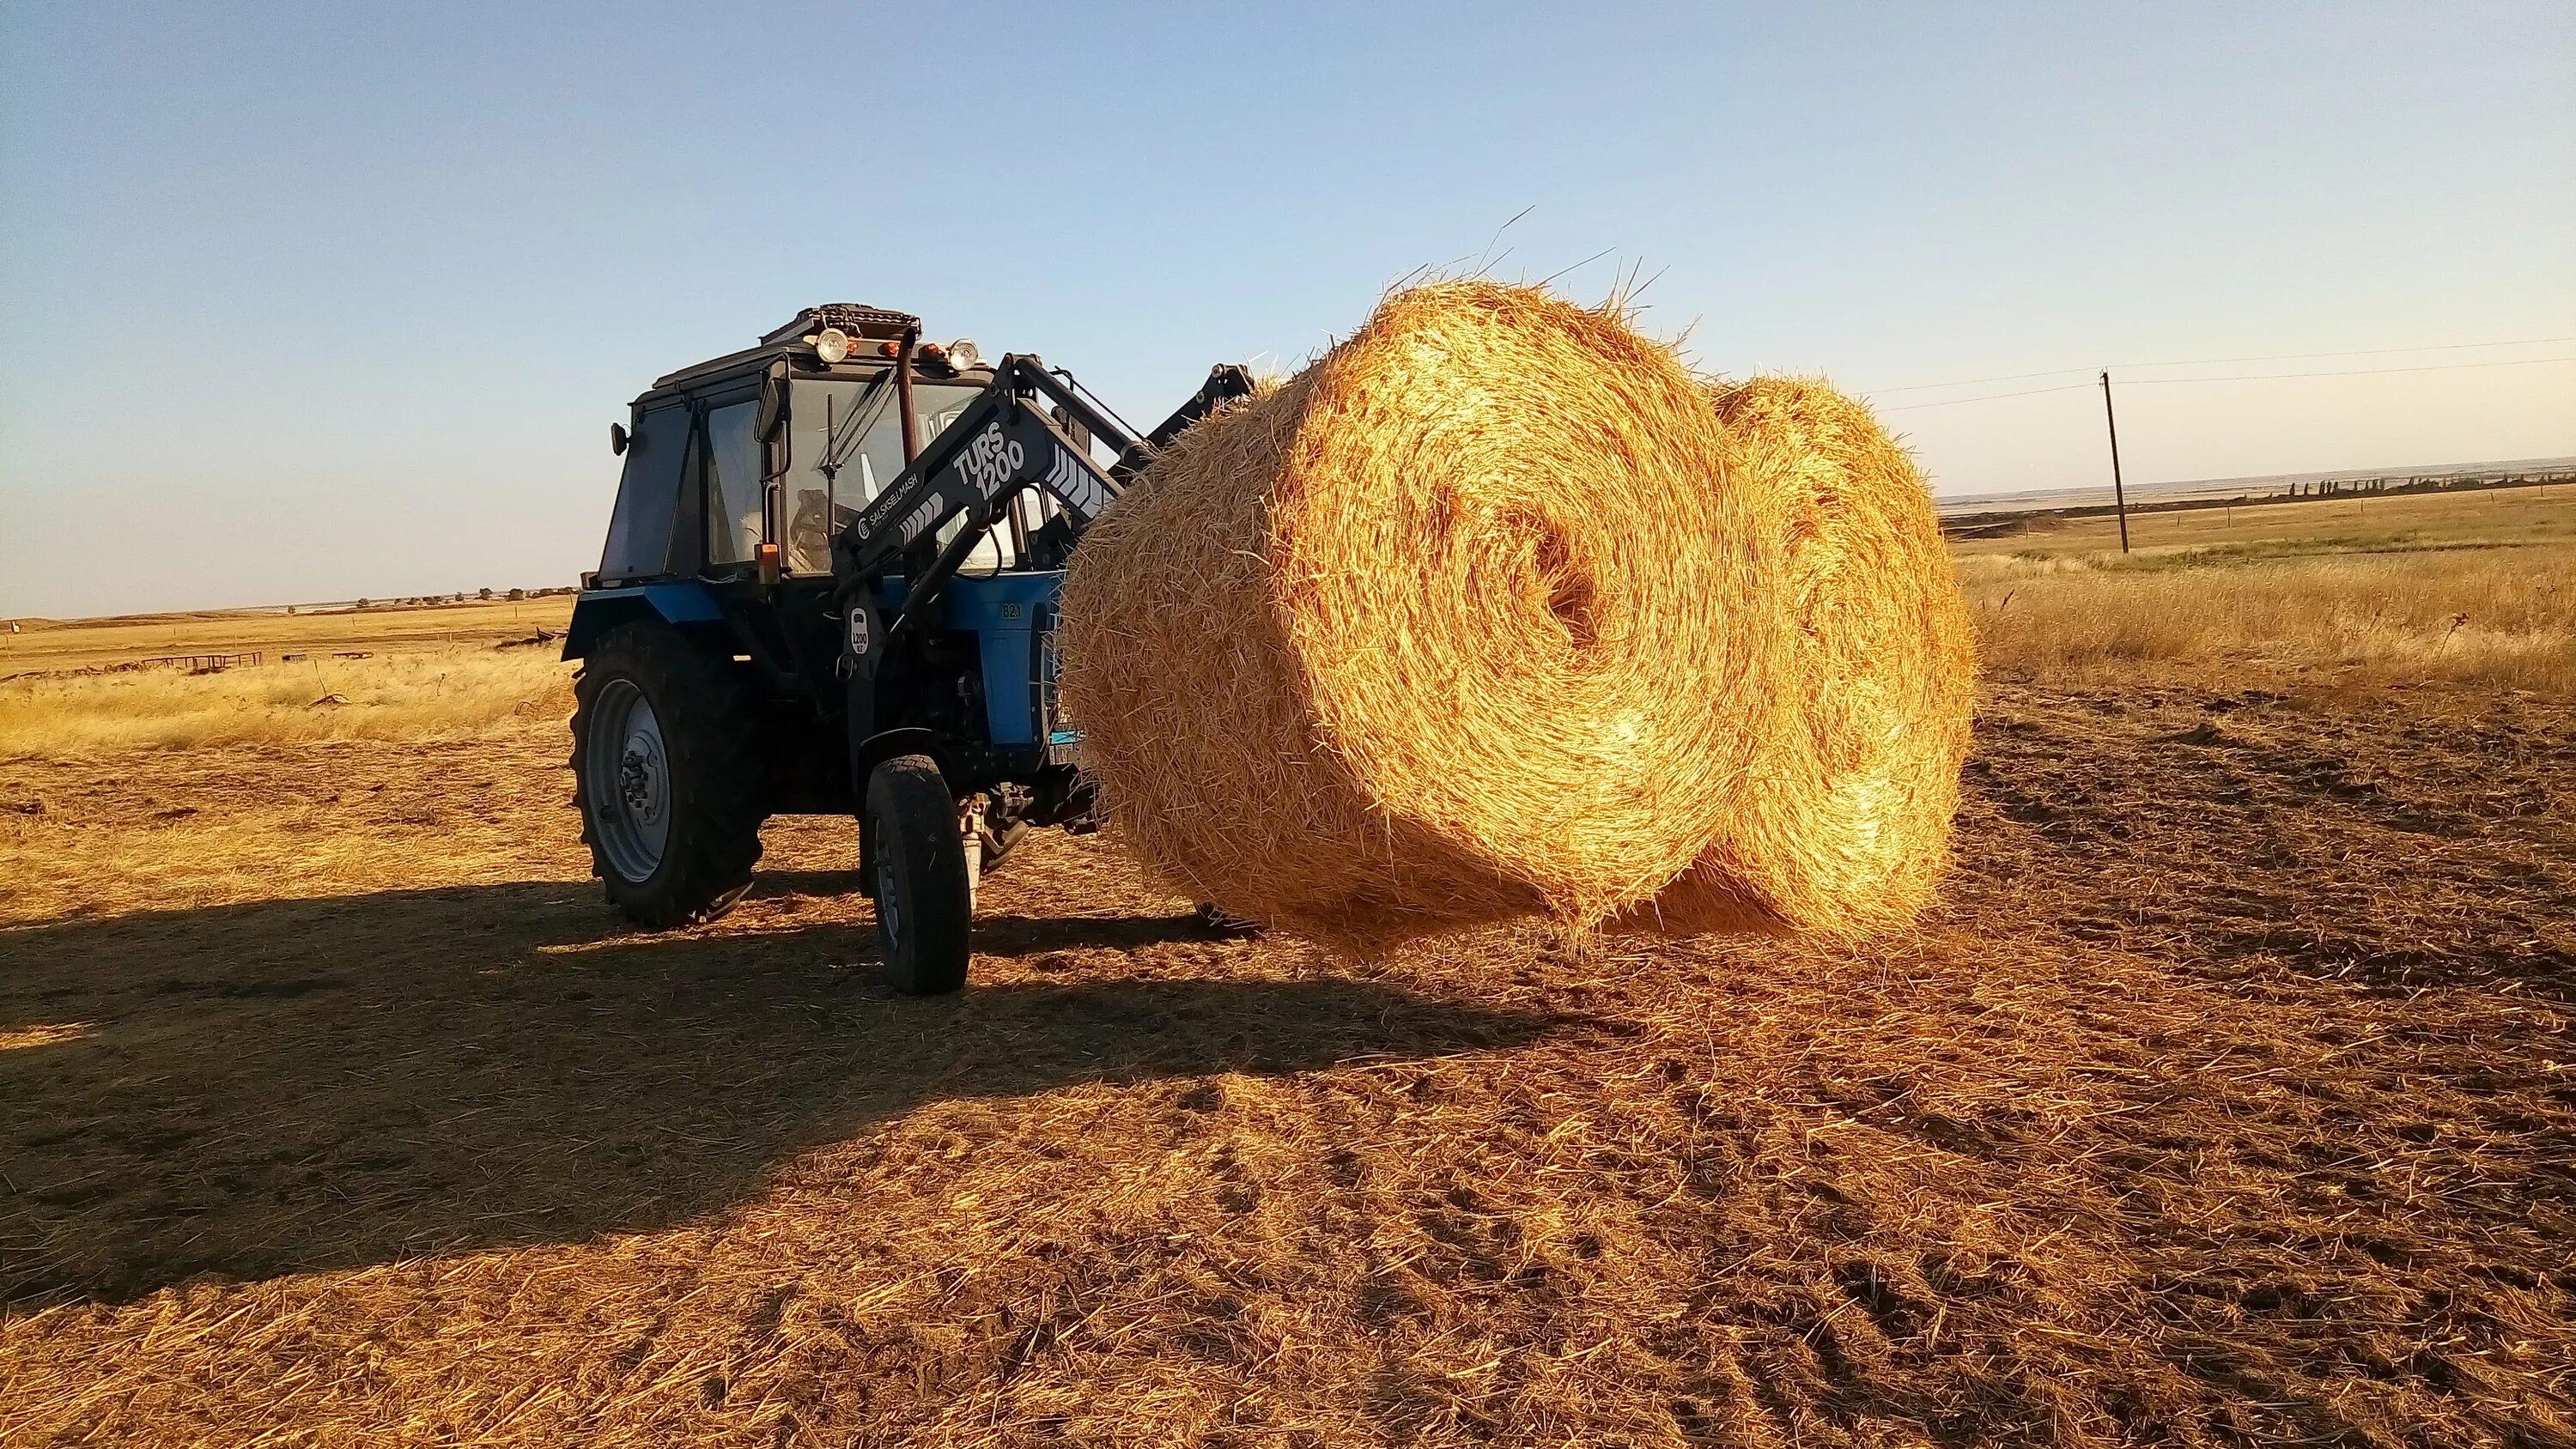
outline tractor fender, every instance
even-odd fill
[[[851,752],[851,795],[862,823],[866,816],[865,804],[871,776],[876,767],[887,760],[914,754],[928,755],[941,766],[943,777],[949,773],[938,733],[925,728],[907,727],[882,731],[853,742]],[[872,880],[875,867],[875,846],[863,824],[860,834],[860,870],[862,880]]]
[[[722,623],[725,617],[714,593],[696,581],[672,581],[589,590],[578,596],[568,628],[561,657],[566,660],[583,659],[610,632],[629,623],[657,620],[676,627]]]
[[[912,754],[927,755],[940,764],[944,775],[952,772],[943,740],[936,731],[916,726],[880,731],[853,744],[851,756],[852,795],[863,801],[871,772],[885,760]]]

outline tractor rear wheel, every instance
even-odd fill
[[[868,781],[863,831],[868,886],[876,908],[882,953],[889,981],[898,992],[914,995],[940,995],[960,990],[969,972],[972,895],[956,802],[933,760],[923,755],[906,755],[877,764]]]
[[[750,703],[728,663],[658,623],[618,628],[592,651],[576,684],[572,765],[583,838],[608,899],[640,926],[662,929],[714,919],[732,906],[747,889],[760,854],[761,776]]]

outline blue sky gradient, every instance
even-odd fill
[[[59,616],[568,582],[595,561],[616,477],[604,427],[655,374],[740,345],[814,300],[859,300],[923,313],[933,331],[1068,364],[1130,416],[1159,415],[1220,358],[1291,368],[1362,318],[1385,286],[1419,267],[1487,268],[1593,301],[1640,267],[1646,323],[1714,372],[1815,371],[1862,390],[2066,367],[2576,336],[2576,9],[2561,4],[2030,6],[1387,5],[1274,7],[19,5],[0,7],[0,612]],[[2122,397],[2125,456],[2137,480],[2576,453],[2576,364],[2134,389]],[[1947,493],[2090,484],[2104,475],[2098,396],[2070,391],[1888,413]],[[2160,372],[2168,376],[2576,357],[2568,343]],[[1889,407],[2012,389],[1883,393]]]

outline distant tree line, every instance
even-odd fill
[[[501,592],[487,587],[470,594],[463,592],[394,598],[380,601],[362,597],[354,601],[353,607],[364,610],[382,607],[427,607],[467,602],[504,600],[516,602],[532,599],[576,594],[579,590],[572,585],[531,589],[515,587]]]

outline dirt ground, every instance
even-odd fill
[[[355,742],[0,763],[0,1435],[15,1444],[2122,1444],[2565,1445],[2576,1435],[2576,707],[2508,694],[2399,689],[2311,699],[2181,681],[2093,689],[1997,683],[1984,701],[1952,901],[1913,936],[1841,954],[1781,943],[1570,942],[1509,929],[1357,964],[1282,938],[1213,939],[1098,840],[1043,837],[987,881],[973,987],[947,1001],[887,997],[844,821],[778,821],[754,896],[722,923],[665,936],[626,933],[585,878],[553,737],[415,747]]]

